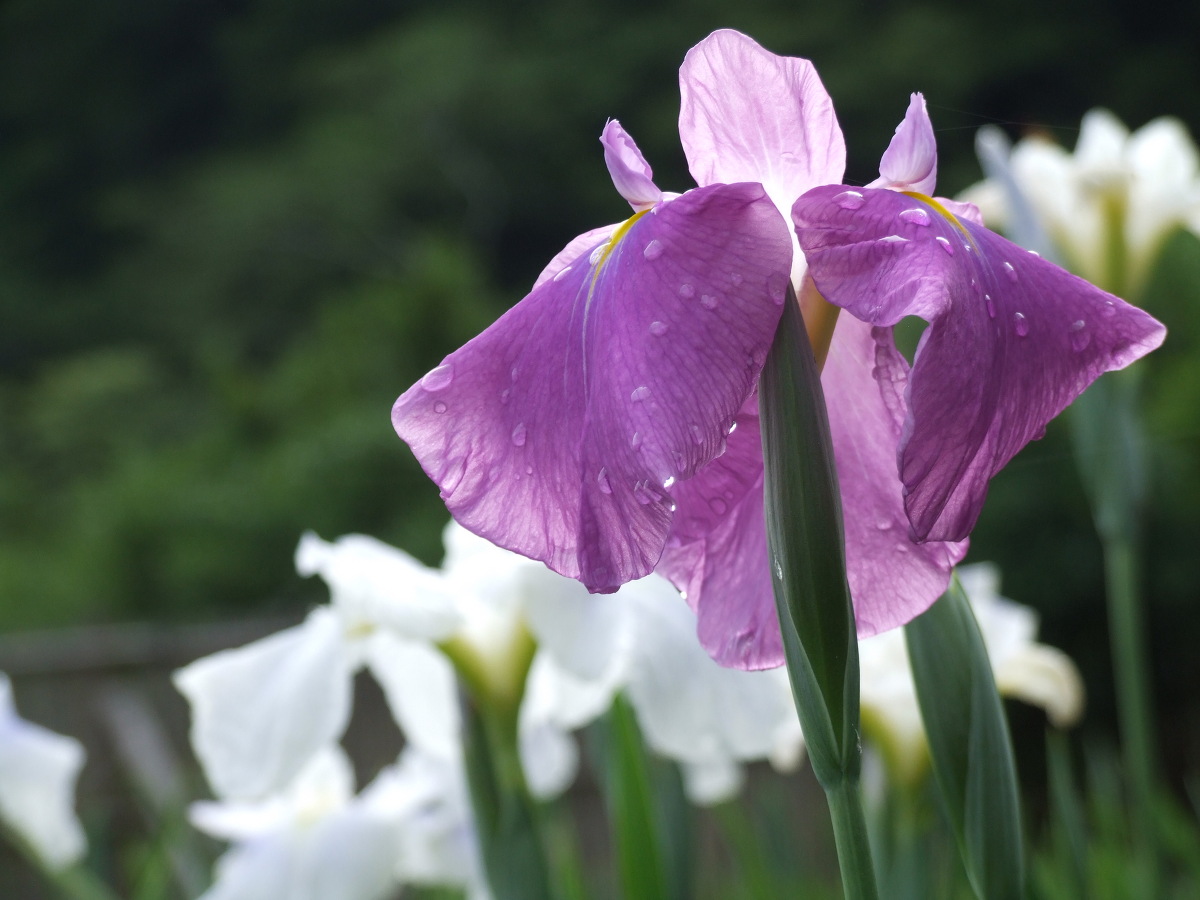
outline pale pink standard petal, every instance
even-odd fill
[[[871,183],[869,187],[908,191],[932,195],[936,186],[937,163],[936,141],[923,96],[919,93],[913,93],[904,119],[897,128],[880,164],[880,178]]]
[[[604,158],[616,189],[628,201],[635,211],[645,210],[659,202],[663,195],[654,183],[652,177],[652,170],[634,141],[616,119],[607,122],[600,139],[604,149]]]
[[[819,185],[840,182],[845,168],[845,145],[831,101],[810,61],[774,55],[738,31],[720,30],[710,35],[689,51],[680,70],[681,105],[680,134],[691,172],[699,185],[747,181],[761,182],[779,209],[787,211],[795,198],[806,190]]]

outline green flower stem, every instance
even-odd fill
[[[119,900],[117,894],[88,868],[78,864],[65,868],[57,868],[50,866],[24,837],[24,836],[0,822],[0,834],[11,846],[16,848],[32,867],[39,872],[47,883],[52,885],[58,896],[66,900]]]
[[[862,799],[861,787],[857,778],[847,778],[825,789],[832,821],[844,893],[847,898],[873,898],[877,896],[873,865]]]

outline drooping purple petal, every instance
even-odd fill
[[[797,201],[792,215],[814,279],[823,296],[865,322],[888,327],[910,314],[931,322],[918,348],[906,395],[907,413],[900,449],[900,471],[912,533],[917,540],[959,540],[968,534],[979,515],[990,478],[1101,373],[1125,366],[1160,344],[1166,329],[1150,316],[968,220],[954,218],[937,202],[891,191],[827,186],[810,191]]]
[[[923,96],[919,93],[913,93],[905,117],[897,128],[880,162],[880,178],[871,183],[869,187],[879,187],[902,191],[910,191],[933,195],[936,183],[937,159],[936,141]]]
[[[681,107],[679,131],[692,175],[700,185],[746,181],[759,182],[780,209],[786,211],[797,196],[815,186],[841,181],[845,165],[845,145],[830,99],[810,61],[774,55],[738,31],[719,30],[710,35],[689,51],[680,70]]]
[[[890,343],[890,333],[845,316],[839,319],[822,376],[842,497],[848,576],[860,638],[901,625],[925,610],[945,591],[951,567],[965,555],[966,545],[937,542],[911,543],[895,455],[903,421],[903,395],[907,364]],[[739,413],[725,454],[674,490],[678,508],[659,571],[681,588],[698,615],[700,642],[718,662],[727,666],[751,669],[782,665],[783,655],[769,569],[763,509],[763,465],[756,399],[752,397]]]
[[[734,416],[749,393],[779,318],[791,246],[784,222],[758,184],[736,184],[698,189],[635,217],[615,232],[615,243],[602,243],[542,284],[482,334],[451,355],[396,401],[392,419],[460,524],[504,547],[543,561],[562,574],[582,580],[591,590],[608,591],[649,572],[659,560],[672,516],[671,483],[688,478],[717,455]]]
[[[637,145],[616,119],[607,121],[600,140],[604,148],[604,158],[614,184],[620,194],[628,201],[635,211],[642,211],[661,201],[663,194],[653,182],[651,169]]]

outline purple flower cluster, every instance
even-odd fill
[[[615,120],[600,137],[613,184],[634,210],[631,219],[576,237],[546,268],[527,297],[403,394],[393,408],[393,423],[464,527],[604,593],[657,569],[679,587],[698,614],[701,642],[720,663],[759,669],[783,663],[767,558],[756,384],[792,283],[820,360],[844,511],[847,570],[860,637],[897,627],[925,610],[943,591],[981,509],[990,478],[1101,373],[1127,365],[1160,344],[1166,332],[1153,318],[985,229],[974,207],[933,197],[937,149],[923,99],[915,94],[870,186],[842,186],[846,148],[829,97],[809,61],[773,55],[742,34],[720,30],[690,50],[681,68],[680,136],[697,187],[679,196],[660,191],[639,148]],[[892,325],[912,314],[929,322],[910,366],[894,345]]]

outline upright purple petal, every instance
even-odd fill
[[[879,187],[902,191],[910,191],[930,195],[934,193],[936,183],[937,161],[936,141],[923,96],[919,93],[913,93],[905,117],[897,128],[880,162],[880,178],[871,183],[868,187]]]
[[[831,101],[810,61],[774,55],[738,31],[722,30],[711,34],[688,52],[680,70],[681,107],[679,131],[692,175],[700,185],[749,181],[762,183],[768,194],[781,210],[787,211],[796,197],[812,187],[841,181],[845,165],[845,145]]]
[[[482,334],[451,355],[396,401],[392,420],[462,525],[502,546],[543,561],[562,574],[582,580],[592,590],[609,591],[652,570],[661,554],[672,516],[671,484],[689,477],[720,453],[730,423],[752,388],[780,314],[791,243],[783,221],[758,184],[703,187],[636,216],[603,242],[544,282]]]
[[[990,478],[1101,373],[1125,366],[1161,344],[1166,329],[1148,315],[970,221],[956,218],[935,201],[890,191],[829,186],[812,190],[798,200],[792,214],[814,281],[826,299],[866,322],[887,327],[912,314],[931,322],[918,347],[906,395],[907,413],[900,449],[900,470],[912,532],[917,540],[959,540],[969,533],[981,510]]]
[[[848,576],[859,636],[866,637],[905,623],[928,608],[946,589],[952,566],[964,556],[967,543],[911,543],[895,456],[904,416],[903,397],[907,365],[891,343],[889,333],[845,316],[839,319],[821,381],[826,397],[843,506]],[[700,642],[720,664],[753,670],[780,665],[784,661],[768,561],[763,506],[763,466],[756,398],[751,398],[739,414],[725,454],[674,490],[678,508],[659,571],[681,588],[698,615]]]
[[[620,194],[628,201],[636,212],[647,209],[662,200],[663,194],[653,182],[651,169],[640,150],[616,119],[607,122],[600,139],[604,149],[604,158],[614,184]]]

